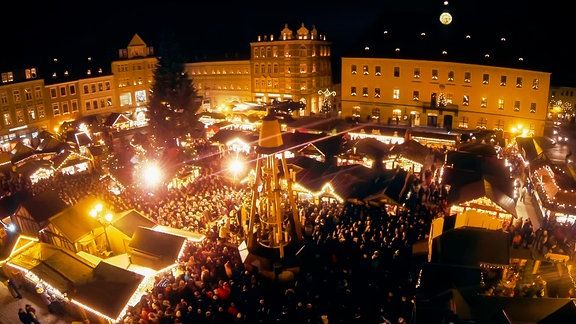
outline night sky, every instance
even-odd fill
[[[179,40],[184,55],[189,61],[228,58],[248,59],[250,50],[249,43],[257,40],[258,35],[278,35],[286,23],[295,32],[303,22],[309,30],[313,26],[332,43],[332,54],[338,62],[341,56],[359,56],[367,46],[374,55],[392,58],[397,47],[409,58],[432,58],[443,50],[448,50],[445,60],[479,63],[486,52],[492,57],[486,64],[504,66],[520,57],[524,58],[523,68],[552,73],[552,85],[576,87],[576,67],[570,49],[576,28],[570,27],[573,14],[565,4],[547,1],[531,6],[525,1],[468,0],[450,1],[447,7],[439,0],[365,1],[350,1],[343,3],[319,0],[313,1],[260,2],[256,1],[215,2],[175,1],[144,2],[126,1],[115,3],[103,2],[41,2],[36,7],[24,2],[14,3],[15,9],[3,13],[1,33],[0,70],[36,65],[55,57],[72,62],[90,56],[97,60],[112,60],[117,58],[118,49],[124,48],[137,32],[149,46],[156,46],[163,35],[173,33]],[[441,25],[438,18],[443,9],[453,14],[453,22],[448,26]],[[464,41],[466,35],[471,35],[471,40]]]

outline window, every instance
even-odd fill
[[[381,96],[381,92],[380,88],[375,88],[375,92],[374,97],[376,98],[380,98]]]
[[[69,108],[68,102],[63,102],[62,105],[62,113],[64,114],[68,114],[70,113]]]
[[[267,57],[272,57],[272,51],[271,47],[267,47],[266,52]],[[305,46],[304,49],[305,51]]]
[[[537,90],[539,87],[539,79],[534,79],[532,83],[532,89]]]
[[[35,109],[31,108],[29,109],[28,110],[28,117],[30,121],[35,121],[36,119],[36,114]]]
[[[1,74],[2,79],[2,83],[14,82],[13,81],[13,72],[6,72]]]
[[[482,83],[485,84],[489,84],[489,74],[483,74],[483,76]]]
[[[531,103],[530,106],[530,113],[536,113],[536,103]]]
[[[37,76],[36,69],[34,68],[30,69],[26,69],[25,71],[25,75],[26,79],[35,79]]]
[[[466,83],[470,83],[471,81],[471,73],[469,72],[465,72],[464,75],[464,82]]]
[[[498,102],[498,109],[500,110],[504,110],[504,99],[499,99]]]
[[[267,72],[268,74],[272,73],[272,68],[271,64],[268,64],[267,67]],[[305,64],[304,65],[304,72],[300,72],[302,73],[306,73],[307,72],[307,68]],[[301,65],[301,69],[302,71],[302,67]]]
[[[90,86],[92,94],[93,93],[97,92],[96,91],[96,84],[91,84]]]
[[[420,77],[420,68],[414,68],[414,75],[413,75],[415,79],[419,79]]]
[[[74,114],[74,112],[78,112],[78,104],[77,100],[72,100],[71,103],[71,110]]]
[[[369,73],[369,67],[366,65],[364,65],[363,68],[363,73],[364,75],[368,75]]]
[[[453,102],[453,94],[451,93],[447,93],[445,96],[446,104],[452,104]]]
[[[372,118],[376,120],[380,119],[380,116],[381,112],[379,108],[373,108],[372,111]]]
[[[523,78],[521,77],[517,77],[516,82],[516,87],[518,88],[522,88]]]
[[[21,100],[20,91],[18,90],[13,90],[13,94],[14,102],[20,102]]]
[[[260,65],[256,64],[254,66],[254,73],[257,74],[259,73],[259,66]]]
[[[57,92],[56,88],[50,88],[50,94],[51,98],[57,98]]]
[[[400,90],[398,89],[394,89],[393,92],[393,99],[397,99],[396,100],[400,99]]]
[[[394,77],[400,77],[400,68],[398,67],[394,67]]]
[[[363,97],[367,97],[369,96],[368,92],[368,88],[367,87],[363,87],[362,92],[363,90],[362,95]]]
[[[482,97],[481,102],[481,108],[486,108],[487,106],[487,99],[486,97]]]
[[[0,104],[5,105],[9,104],[8,103],[7,93],[5,91],[1,91],[3,92],[0,92]]]
[[[413,90],[413,101],[419,101],[419,96],[420,98],[419,91],[415,90],[414,92]]]
[[[501,76],[500,85],[501,86],[506,86],[507,78],[506,76]]]
[[[111,86],[109,81],[105,81],[105,90],[107,91],[111,90]]]
[[[12,119],[10,115],[10,113],[6,112],[3,115],[3,120],[5,125],[8,126],[12,125]]]
[[[432,80],[438,80],[438,71],[437,69],[433,69],[432,72]]]
[[[83,88],[84,94],[88,94],[89,92],[89,87],[88,85],[84,85]]]
[[[101,92],[104,90],[104,86],[102,82],[99,82],[98,85],[98,91]]]
[[[351,96],[356,96],[357,94],[356,87],[351,87]]]
[[[519,102],[518,100],[514,102],[514,111],[520,111],[520,100]]]
[[[135,92],[135,100],[137,105],[140,104],[145,103],[147,100],[146,94],[146,90],[139,90]]]
[[[60,96],[62,97],[65,97],[66,95],[66,87],[61,87],[59,88],[60,92]]]
[[[279,74],[279,65],[275,63],[273,66],[273,73],[277,74],[278,72]],[[313,72],[315,72],[315,65],[313,65]]]
[[[58,103],[54,103],[52,104],[53,114],[55,116],[59,116],[60,114],[59,104]]]
[[[45,117],[45,111],[43,106],[41,105],[37,107],[38,117],[40,119],[46,118]]]
[[[24,92],[25,92],[25,100],[28,101],[32,100],[33,99],[32,90],[30,88],[26,88]]]
[[[76,89],[75,85],[71,84],[73,85],[69,85],[69,91],[70,95],[75,95],[76,93]],[[109,81],[108,84],[109,86]],[[111,89],[106,89],[109,90]]]
[[[351,68],[351,72],[353,75],[357,74],[357,67],[356,65],[352,65]]]
[[[21,110],[17,110],[16,113],[16,118],[17,124],[23,124],[25,122],[24,117],[24,112]]]
[[[91,103],[90,101],[86,101],[85,104],[85,108],[87,111],[91,110]]]
[[[303,74],[307,73],[307,64],[305,63],[301,63],[300,66],[300,73]]]
[[[92,107],[93,109],[97,109],[99,108],[98,104],[98,100],[93,100],[92,103]]]
[[[486,128],[487,120],[486,118],[482,117],[480,117],[477,123],[477,128],[480,129],[484,129]]]
[[[504,121],[499,119],[496,123],[494,129],[497,130],[502,131],[504,128]]]
[[[449,71],[448,74],[448,80],[449,82],[453,82],[454,80],[454,75],[455,75],[454,71]]]
[[[258,48],[254,48],[254,52],[253,55],[256,59],[257,58],[259,57],[259,53]]]
[[[463,95],[463,99],[462,104],[464,106],[469,106],[469,96],[467,95]]]
[[[35,87],[35,98],[38,99],[42,99],[43,97],[43,92],[41,87]]]
[[[459,125],[458,127],[462,129],[468,129],[469,125],[468,127],[469,118],[467,117],[461,117],[459,120]]]
[[[381,66],[376,66],[375,69],[375,75],[377,76],[381,76]]]

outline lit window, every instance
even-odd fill
[[[356,96],[357,94],[356,87],[351,87],[351,96]]]
[[[485,84],[489,84],[489,74],[483,74],[483,79],[482,83]]]
[[[355,75],[356,73],[357,75],[357,67],[356,65],[352,65],[351,68],[351,73]]]
[[[448,74],[448,80],[449,82],[453,82],[454,80],[454,73],[455,75],[454,71],[449,71]]]
[[[462,105],[465,106],[469,106],[469,97],[468,95],[464,95],[463,98]]]
[[[419,96],[420,98],[419,91],[415,91],[417,90],[413,91],[413,101],[419,101]]]
[[[381,66],[376,66],[375,69],[375,74],[376,76],[380,76],[381,74]]]
[[[536,113],[536,103],[531,103],[530,108],[530,113]]]
[[[438,70],[434,69],[432,71],[432,80],[438,80]]]
[[[400,99],[400,90],[398,89],[394,89],[393,92],[393,99],[397,99],[396,100]]]
[[[380,88],[375,88],[375,93],[374,97],[376,98],[380,98],[381,97],[381,93]]]
[[[539,88],[539,79],[534,79],[532,83],[532,89],[536,89],[535,90]]]
[[[363,68],[363,73],[364,75],[368,75],[369,73],[369,67],[366,65],[364,65]]]
[[[469,72],[465,72],[464,75],[464,82],[466,83],[470,83],[471,81],[471,73]]]
[[[368,92],[368,88],[367,87],[363,87],[363,91],[362,95],[363,97],[367,97],[369,96]]]
[[[469,121],[468,117],[461,117],[459,120],[459,128],[463,129],[467,129],[469,127],[468,125],[468,121]]]
[[[498,109],[500,110],[504,110],[504,101],[503,99],[499,99],[498,102]]]
[[[487,98],[483,97],[482,96],[481,103],[481,108],[486,108],[487,106]]]
[[[514,111],[520,111],[520,101],[515,101],[514,104]]]
[[[420,77],[420,69],[418,68],[414,68],[414,77],[415,79],[419,79]]]
[[[501,76],[500,85],[501,86],[506,86],[507,81],[507,77],[505,76]]]
[[[522,77],[517,77],[516,83],[516,87],[518,88],[522,88],[523,81]]]

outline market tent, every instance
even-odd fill
[[[151,228],[156,226],[156,223],[145,215],[134,209],[130,209],[116,214],[113,221],[111,225],[118,230],[123,233],[127,236],[131,238],[139,227],[144,227]]]
[[[145,278],[145,277],[132,271],[118,267],[105,262],[100,262],[94,269],[92,273],[92,280],[81,282],[75,286],[75,292],[71,295],[71,299],[77,304],[87,306],[91,309],[113,320],[118,319],[134,294],[137,292],[139,286]]]
[[[425,166],[427,157],[431,154],[431,150],[417,141],[411,139],[399,145],[395,145],[391,148],[390,153],[395,155],[402,156],[407,159],[421,164]]]
[[[531,162],[540,157],[545,155],[545,153],[541,146],[535,141],[533,137],[516,137],[515,140],[519,151],[523,153],[524,158],[529,162]]]
[[[92,280],[92,274],[93,268],[91,264],[68,250],[49,244],[41,242],[35,242],[25,249],[9,258],[7,264],[18,269],[24,269],[31,272],[43,281],[55,288],[60,292],[70,295],[74,293],[76,285],[85,282]]]
[[[88,196],[79,201],[73,206],[67,208],[61,212],[49,218],[50,224],[49,226],[51,231],[66,238],[72,243],[79,242],[81,238],[91,234],[94,229],[102,227],[102,225],[94,218],[90,216],[90,211],[100,202],[98,198],[90,196]]]
[[[30,235],[37,236],[39,231],[49,225],[49,218],[65,210],[69,206],[62,199],[56,189],[51,188],[32,196],[27,195],[22,198],[20,208],[16,211],[12,217],[12,221],[16,223],[21,233]]]
[[[138,227],[135,232],[128,246],[131,259],[135,264],[159,271],[170,267],[177,264],[176,263],[183,246],[186,242],[186,238],[181,236],[158,231],[148,228]]]
[[[447,202],[450,205],[456,205],[460,204],[484,197],[488,199],[499,207],[505,212],[517,218],[516,207],[516,203],[513,198],[504,192],[499,186],[511,179],[506,178],[504,179],[499,179],[491,177],[484,177],[479,180],[473,182],[453,185],[448,193]],[[485,206],[477,205],[481,209],[484,207],[488,208],[490,206]]]
[[[460,227],[443,232],[440,236],[434,238],[432,243],[431,260],[437,263],[470,266],[479,266],[482,264],[487,264],[501,266],[508,266],[510,263],[510,243],[511,245],[510,233],[499,230],[491,230],[473,227]]]
[[[486,296],[478,295],[468,299],[468,303],[470,310],[468,314],[457,312],[458,319],[465,321],[473,321],[477,323],[522,323],[526,324],[530,323],[537,324],[576,323],[576,307],[574,300],[562,298],[537,298],[515,297],[516,298],[493,296]]]

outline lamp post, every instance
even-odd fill
[[[91,217],[97,220],[103,227],[104,232],[106,241],[106,251],[110,251],[110,243],[109,238],[107,232],[107,227],[111,222],[113,218],[113,217],[112,213],[108,212],[104,212],[103,204],[99,203],[94,206],[94,207],[89,213]]]
[[[322,111],[325,116],[329,114],[332,110],[331,103],[329,98],[331,97],[335,97],[336,95],[336,91],[330,90],[327,88],[324,90],[318,90],[318,94],[324,96],[322,107]]]

